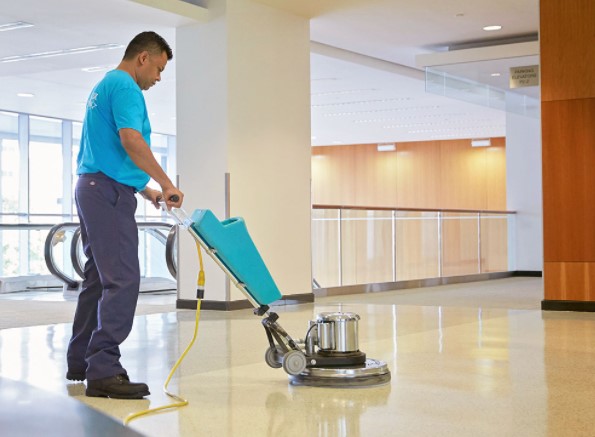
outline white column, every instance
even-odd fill
[[[516,233],[514,237],[516,270],[525,271],[543,271],[542,193],[541,127],[539,118],[521,115],[507,111],[506,129],[507,209],[517,211],[516,220]]]
[[[176,36],[177,88],[177,164],[181,189],[186,194],[184,207],[189,213],[195,209],[210,209],[221,219],[225,218],[227,204],[230,216],[242,216],[254,241],[283,295],[311,293],[310,205],[310,143],[309,20],[248,0],[219,1],[209,9],[212,18],[208,23],[179,28]],[[178,295],[181,300],[195,300],[196,274],[198,267],[195,245],[190,236],[182,233],[180,244]],[[206,271],[206,300],[233,301],[246,299],[237,289],[226,290],[224,276],[211,261]],[[226,173],[230,181],[229,199],[226,199]]]

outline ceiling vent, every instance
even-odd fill
[[[467,41],[438,44],[426,47],[429,49],[439,52],[452,51],[477,48],[505,45],[508,44],[513,44],[538,41],[538,33],[532,33],[506,37]]]

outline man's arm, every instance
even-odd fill
[[[156,160],[149,147],[142,136],[137,130],[129,128],[123,128],[119,130],[121,142],[128,155],[137,166],[144,171],[161,186],[164,199],[169,207],[180,207],[184,196],[182,192],[176,188],[167,175]],[[172,196],[178,196],[178,201],[171,201]]]
[[[140,192],[141,196],[145,199],[149,201],[159,210],[160,206],[159,201],[163,200],[163,196],[162,192],[154,189],[147,186],[144,190]]]

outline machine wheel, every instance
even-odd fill
[[[301,351],[295,350],[291,350],[285,354],[283,358],[283,368],[287,374],[295,376],[303,372],[306,368],[307,364],[307,360],[305,355]]]
[[[283,365],[279,362],[278,357],[281,357],[283,353],[280,347],[276,346],[274,348],[270,347],[266,350],[265,355],[265,362],[272,368],[281,368],[282,366]]]

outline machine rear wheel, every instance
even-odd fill
[[[295,376],[303,372],[306,368],[307,364],[307,360],[305,355],[301,351],[295,350],[289,350],[284,356],[282,365],[287,374]]]
[[[273,347],[270,347],[266,350],[265,355],[265,362],[272,368],[280,368],[283,366],[279,360],[279,356],[280,358],[283,354],[281,348],[277,346]]]

